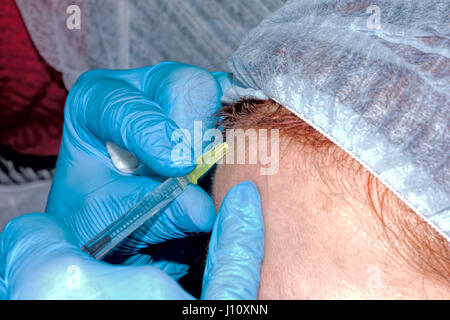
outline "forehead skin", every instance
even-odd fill
[[[220,206],[228,191],[234,186],[242,182],[250,180],[254,182],[257,185],[259,192],[266,190],[265,185],[267,184],[267,180],[261,176],[258,180],[259,175],[255,174],[258,169],[256,165],[234,165],[220,164],[217,165],[214,177],[213,190],[213,196],[214,204],[217,210],[219,210]]]
[[[217,211],[229,189],[239,183],[250,180],[255,183],[261,195],[265,232],[265,254],[261,272],[260,299],[343,299],[412,298],[420,299],[433,297],[438,298],[449,297],[449,288],[441,286],[424,278],[423,274],[411,267],[399,253],[403,248],[399,246],[394,247],[387,242],[385,231],[373,214],[367,202],[342,190],[342,184],[351,181],[352,188],[364,190],[365,182],[361,180],[359,185],[353,171],[328,165],[320,165],[305,153],[295,152],[295,145],[288,148],[280,148],[279,172],[271,176],[260,175],[260,165],[230,164],[219,164],[216,169],[213,186],[213,198]],[[342,182],[334,184],[333,180],[337,175]]]

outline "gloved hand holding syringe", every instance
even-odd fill
[[[88,253],[97,259],[100,259],[117,246],[122,241],[141,226],[152,218],[163,212],[187,187],[189,183],[196,185],[199,179],[218,161],[225,155],[228,150],[228,145],[225,143],[221,143],[197,159],[197,164],[194,170],[186,176],[170,178],[165,181],[154,190],[147,195],[142,200],[112,223],[104,230],[82,247],[82,250]]]

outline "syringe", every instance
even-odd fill
[[[193,171],[186,176],[180,177],[169,178],[147,195],[139,202],[107,227],[91,240],[84,245],[81,249],[89,254],[96,259],[100,259],[119,244],[123,240],[140,227],[151,217],[167,208],[187,187],[189,183],[197,184],[198,180],[202,176],[218,161],[228,152],[228,145],[225,143],[221,143],[209,151],[204,154],[197,160],[197,164]]]

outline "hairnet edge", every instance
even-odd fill
[[[266,94],[261,90],[250,88],[244,88],[234,85],[233,85],[227,89],[222,100],[223,102],[230,103],[235,102],[243,98],[252,98],[259,99],[264,98],[271,99],[282,105],[291,112],[304,121],[331,141],[348,154],[372,174],[410,208],[432,227],[437,232],[450,242],[450,235],[446,231],[424,214],[420,208],[404,196],[391,184],[387,183],[386,179],[372,169],[366,162],[355,155],[349,148],[338,142],[336,138],[317,125],[306,116],[299,111],[284,103],[281,103],[278,99]]]

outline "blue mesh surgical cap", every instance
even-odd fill
[[[450,30],[449,18],[450,4],[449,0],[401,1],[341,1],[307,0],[289,2],[248,33],[239,48],[230,58],[229,65],[238,84],[228,90],[224,100],[232,101],[244,96],[271,98],[284,106],[322,133],[356,159],[388,187],[413,210],[420,215],[449,241],[450,237],[450,134],[449,130]]]

